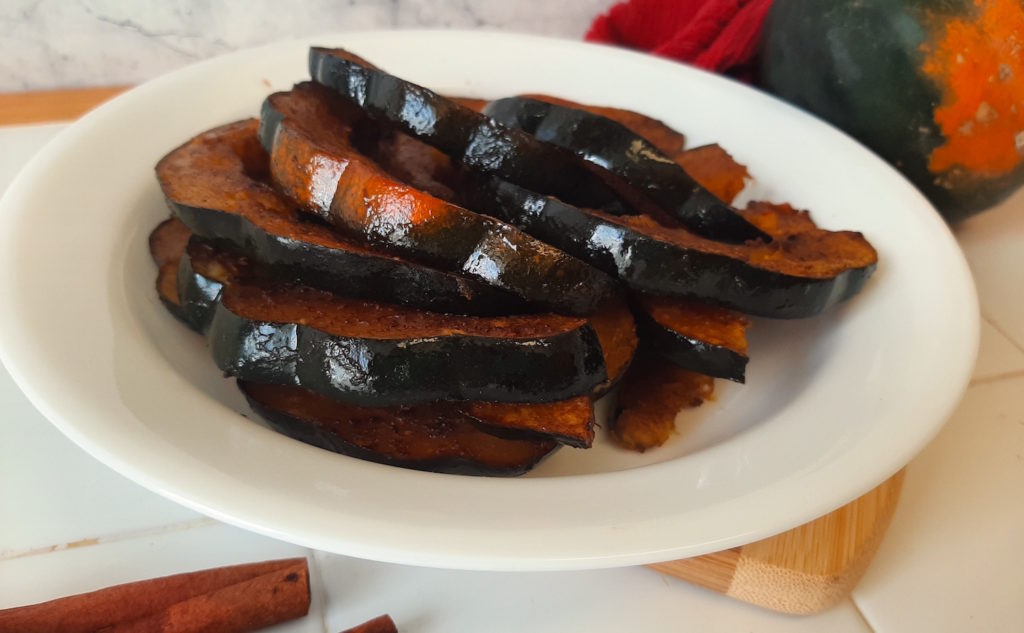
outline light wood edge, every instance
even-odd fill
[[[720,593],[728,593],[731,583],[739,562],[741,547],[730,549],[697,557],[656,563],[648,565],[652,569],[713,590]]]
[[[13,125],[74,120],[102,103],[127,90],[127,86],[91,88],[13,93],[0,93],[0,125]]]
[[[827,609],[846,597],[859,581],[878,548],[895,511],[903,481],[904,471],[900,471],[884,483],[852,502],[818,519],[778,535],[734,549],[698,557],[649,565],[653,569],[767,609],[792,614],[811,614]]]

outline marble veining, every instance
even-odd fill
[[[82,86],[138,83],[191,62],[233,50],[278,40],[338,31],[390,28],[480,28],[533,33],[580,39],[594,17],[612,5],[615,0],[576,0],[567,3],[548,0],[301,0],[293,2],[259,0],[0,0],[0,92]]]

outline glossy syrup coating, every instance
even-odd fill
[[[790,232],[767,244],[759,241],[737,244],[712,241],[681,228],[666,227],[646,216],[617,216],[566,204],[556,199],[530,192],[509,183],[492,180],[472,190],[474,204],[614,276],[633,290],[661,295],[692,298],[754,315],[776,318],[811,317],[857,293],[874,270],[878,255],[861,233],[825,231],[816,227]]]
[[[342,127],[337,95],[316,84],[300,84],[290,92],[271,95],[264,104],[260,138],[271,153],[271,174],[275,185],[301,208],[350,233],[377,245],[421,262],[461,274],[514,295],[537,308],[575,314],[589,314],[618,289],[611,278],[575,258],[524,233],[513,226],[453,204],[405,182],[354,146]]]
[[[361,404],[387,405],[438,400],[482,400],[502,402],[547,402],[587,394],[608,378],[597,334],[585,320],[553,315],[526,315],[518,317],[461,317],[436,313],[409,314],[397,306],[354,299],[295,284],[255,282],[228,284],[212,319],[208,335],[215,361],[224,372],[249,380],[301,385],[329,396]]]
[[[674,160],[663,153],[653,144],[616,120],[584,108],[574,107],[564,100],[557,102],[521,97],[510,97],[490,102],[483,112],[507,125],[527,131],[540,140],[572,152],[593,167],[595,172],[623,197],[632,201],[639,195],[654,203],[657,211],[650,211],[641,203],[634,202],[633,206],[653,215],[660,211],[690,230],[707,238],[731,242],[742,242],[755,239],[770,241],[770,237],[748,222],[724,201],[705,188]]]
[[[390,301],[440,311],[471,314],[499,314],[523,309],[524,301],[493,286],[450,272],[446,272],[378,249],[345,235],[297,209],[269,185],[269,157],[257,140],[258,120],[248,119],[215,128],[198,135],[166,155],[155,168],[165,198],[174,215],[194,234],[209,239],[222,240],[268,264],[288,268],[307,283],[353,295]]]
[[[159,266],[157,289],[160,298],[170,312],[199,333],[207,332],[226,285],[266,274],[265,267],[239,254],[220,250],[194,236],[183,247],[181,238],[190,236],[175,219],[162,222],[150,235],[151,254]],[[461,416],[475,421],[488,433],[509,436],[513,439],[544,439],[583,448],[590,447],[594,436],[594,417],[592,399],[588,394],[564,400],[531,404],[514,404],[476,401],[464,401],[456,404]],[[607,359],[610,347],[601,334],[602,351]],[[608,319],[620,319],[621,308],[616,310]],[[595,325],[595,329],[601,332],[603,327]],[[176,285],[173,277],[176,272],[178,276]]]
[[[476,172],[501,178],[532,190],[556,196],[573,203],[602,208],[614,213],[627,212],[629,208],[613,189],[569,152],[540,141],[524,131],[504,125],[477,111],[478,101],[451,99],[423,87],[389,74],[346,50],[315,47],[310,49],[309,64],[312,80],[328,87],[375,119],[382,121],[440,150],[462,165]]]

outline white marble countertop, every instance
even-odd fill
[[[133,0],[5,0],[0,3],[0,92],[88,86],[136,84],[178,67],[228,51],[291,38],[354,30],[417,28],[463,28],[505,30],[580,39],[594,18],[613,4],[616,0],[574,0],[568,3],[545,0],[296,0],[285,4],[277,0],[170,0],[158,3]]]
[[[37,413],[0,369],[0,609],[125,581],[237,562],[305,554],[313,560],[314,600],[312,616],[273,630],[332,633],[387,610],[405,633],[437,631],[686,631],[987,632],[1024,630],[1024,511],[1019,495],[1024,488],[1024,311],[1024,191],[1001,206],[960,226],[957,233],[977,280],[983,313],[982,346],[973,381],[962,403],[938,438],[910,465],[898,511],[878,556],[851,598],[820,616],[792,617],[768,612],[639,568],[586,572],[513,574],[441,571],[375,563],[312,552],[219,524],[165,500],[124,479],[79,450]],[[0,192],[24,162],[63,126],[0,127]]]

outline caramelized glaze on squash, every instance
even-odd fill
[[[345,118],[338,114],[339,99],[325,88],[314,84],[299,84],[291,92],[272,95],[264,104],[260,136],[271,155],[271,173],[274,183],[299,206],[333,224],[378,245],[423,262],[464,275],[514,294],[530,303],[546,309],[577,314],[589,314],[616,290],[612,279],[571,256],[529,236],[510,225],[457,206],[401,181],[352,145],[344,126]]]
[[[620,392],[616,418],[612,428],[612,437],[621,447],[641,452],[663,445],[675,433],[677,415],[682,409],[698,407],[712,396],[714,387],[713,378],[685,370],[666,360],[656,357],[646,357],[637,362],[637,366],[627,377]]]
[[[507,439],[482,431],[472,419],[451,403],[430,403],[421,405],[383,408],[365,407],[340,402],[294,386],[259,384],[240,381],[239,386],[253,408],[277,430],[288,436],[325,449],[376,462],[420,470],[475,475],[517,475],[527,471],[558,446],[554,441],[547,439]]]

